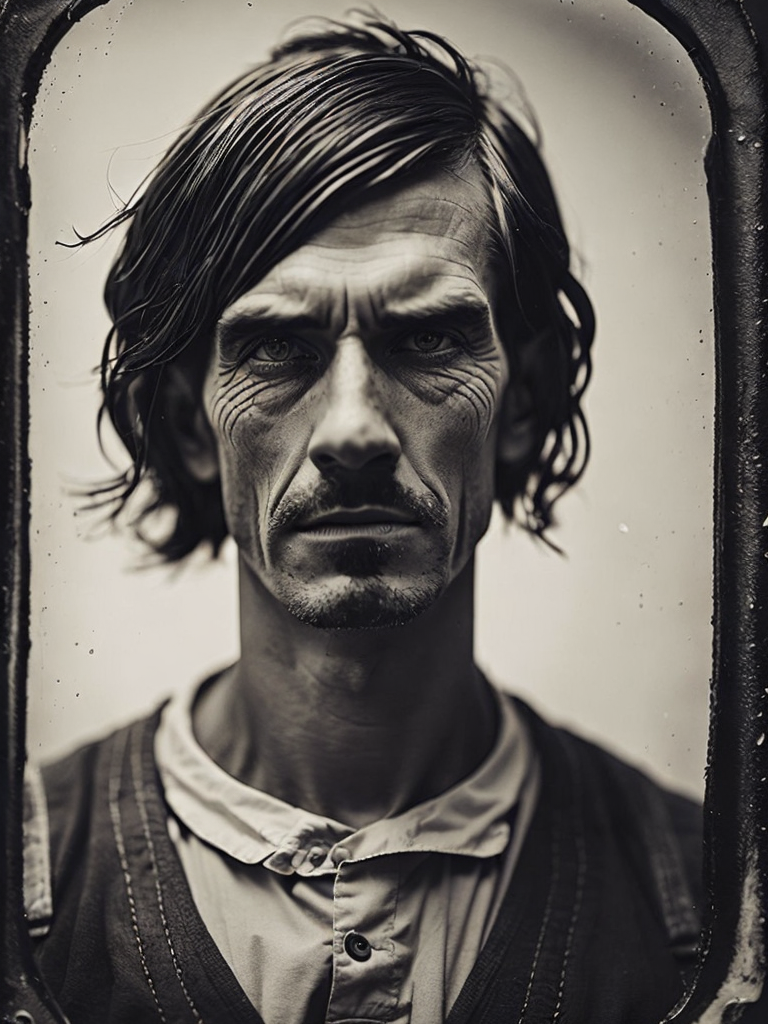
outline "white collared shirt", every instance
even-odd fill
[[[170,810],[169,828],[198,909],[212,937],[265,1024],[313,1024],[360,1021],[393,1024],[437,1024],[444,1021],[484,943],[510,879],[535,802],[539,769],[526,731],[511,701],[498,694],[499,728],[494,748],[475,772],[439,796],[359,829],[297,808],[242,783],[225,772],[202,750],[193,733],[191,711],[198,687],[174,697],[164,710],[155,745],[157,763]]]

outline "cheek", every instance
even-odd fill
[[[264,512],[269,507],[270,499],[281,478],[295,460],[299,430],[293,418],[264,410],[263,398],[270,385],[244,379],[229,382],[213,389],[208,396],[208,411],[217,444],[225,509],[228,518],[236,517],[246,506],[252,518],[255,504]]]
[[[451,372],[450,379],[452,387],[439,409],[430,410],[427,417],[422,417],[422,423],[429,426],[424,435],[432,438],[432,458],[440,464],[447,475],[477,481],[489,475],[492,480],[495,457],[498,411],[500,406],[501,375],[457,374]]]
[[[420,402],[435,407],[440,407],[440,413],[430,410],[427,414],[430,418],[434,415],[445,415],[456,421],[458,433],[481,437],[486,434],[493,419],[499,402],[500,385],[503,377],[502,369],[497,360],[488,360],[487,363],[477,362],[468,367],[462,366],[449,366],[442,368],[431,368],[428,374],[408,374],[409,379],[402,381]]]
[[[496,438],[496,418],[478,420],[474,405],[467,409],[467,402],[457,399],[423,420],[430,428],[422,428],[423,448],[414,458],[415,468],[422,482],[437,494],[446,505],[454,534],[452,564],[463,565],[469,554],[488,528],[495,492]]]
[[[280,410],[274,409],[276,388],[273,382],[256,380],[245,375],[239,375],[221,383],[210,391],[208,398],[209,419],[220,445],[235,447],[257,434],[268,432],[279,419]]]

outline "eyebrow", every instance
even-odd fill
[[[432,321],[446,326],[451,325],[461,328],[481,328],[490,331],[492,327],[490,307],[489,303],[473,295],[456,294],[447,296],[431,297],[426,301],[419,301],[418,297],[404,301],[384,310],[377,322],[386,330],[397,329],[417,321]]]
[[[430,321],[441,326],[452,326],[458,328],[492,331],[490,305],[475,295],[455,294],[446,296],[432,296],[422,300],[417,296],[398,301],[375,316],[378,329],[388,332],[398,330],[418,322]],[[221,319],[215,328],[221,346],[236,344],[252,336],[256,330],[260,333],[290,329],[295,331],[310,330],[329,330],[329,318],[311,314],[297,305],[293,310],[279,311],[267,304],[244,309]]]
[[[216,335],[220,345],[224,347],[239,343],[253,336],[254,332],[263,333],[285,330],[288,325],[294,330],[320,330],[329,326],[318,318],[305,313],[279,313],[266,307],[246,309],[220,319],[216,326]]]

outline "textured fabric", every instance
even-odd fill
[[[700,811],[694,804],[667,792],[596,747],[548,726],[520,703],[542,768],[539,798],[515,870],[491,932],[446,1021],[457,1024],[657,1024],[683,995],[684,977],[693,964],[701,835]],[[155,715],[71,755],[44,772],[51,826],[54,913],[52,928],[36,949],[41,970],[73,1024],[147,1024],[158,1021],[215,1024],[263,1024],[201,921],[167,830],[167,812],[154,763]]]
[[[494,691],[498,708],[499,732],[491,753],[473,774],[438,797],[359,830],[296,808],[240,783],[211,761],[195,740],[190,714],[197,687],[173,699],[164,709],[155,742],[156,759],[165,796],[172,811],[169,827],[197,907],[215,942],[265,1021],[292,1024],[359,1017],[415,1024],[442,1024],[484,943],[509,880],[535,801],[537,770],[528,735],[512,703]],[[371,947],[369,958],[360,962],[349,955],[343,940],[350,931],[362,934]],[[509,812],[522,800],[515,818],[514,841],[510,842]]]

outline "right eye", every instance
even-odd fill
[[[284,362],[299,359],[314,359],[313,355],[293,339],[279,336],[263,340],[253,347],[249,354],[250,358],[268,362]]]

